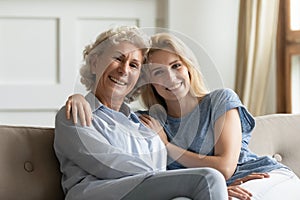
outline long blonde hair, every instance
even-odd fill
[[[199,69],[200,67],[196,58],[194,54],[180,39],[169,33],[159,33],[151,36],[151,47],[149,51],[147,57],[156,51],[161,50],[171,51],[173,53],[179,56],[182,62],[184,63],[188,70],[190,79],[190,92],[193,96],[198,97],[202,97],[208,93],[208,90],[204,82],[202,74]],[[166,108],[166,104],[164,99],[157,93],[155,89],[152,85],[150,80],[147,85],[142,86],[141,93],[141,100],[145,107],[149,109],[152,105],[159,104]],[[146,66],[143,73],[148,73]]]

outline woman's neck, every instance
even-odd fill
[[[198,97],[194,97],[190,95],[188,95],[184,97],[184,98],[172,101],[166,101],[167,107],[167,112],[170,116],[178,118],[182,117],[193,111],[195,107],[199,104],[200,100],[200,98]]]
[[[118,98],[110,96],[105,96],[101,94],[95,94],[95,95],[102,104],[111,109],[117,111],[119,111],[122,104],[124,100],[123,98]]]

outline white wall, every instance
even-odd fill
[[[218,70],[223,81],[224,87],[228,87],[234,89],[235,79],[236,50],[237,46],[238,23],[239,7],[239,0],[228,0],[224,1],[216,0],[168,0],[168,24],[170,29],[178,31],[187,35],[196,40],[204,49],[214,62],[217,69]],[[215,79],[215,74],[211,73],[206,79],[213,80]]]

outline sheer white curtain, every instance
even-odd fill
[[[272,67],[275,66],[274,60],[275,60],[274,51],[276,47],[276,40],[277,24],[279,5],[279,0],[240,0],[239,29],[237,55],[237,68],[235,89],[242,101],[247,107],[251,113],[255,116],[266,114],[270,104],[275,104],[269,96],[271,90],[276,84],[270,85],[274,76],[270,76],[270,73],[276,73]]]

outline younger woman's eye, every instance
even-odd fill
[[[173,69],[177,69],[181,67],[182,66],[181,63],[176,63],[172,65],[172,67]]]
[[[158,76],[162,74],[163,74],[163,70],[156,70],[151,73],[155,76]]]

